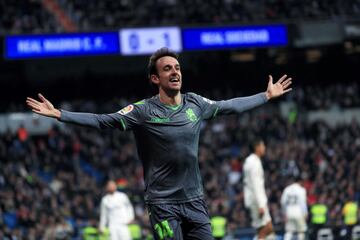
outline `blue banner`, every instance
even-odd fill
[[[5,58],[10,59],[25,59],[29,58],[52,57],[75,56],[93,55],[114,54],[119,54],[120,52],[118,32],[108,32],[104,33],[84,33],[62,34],[27,35],[11,36],[7,36],[5,39]]]
[[[284,46],[288,44],[287,29],[285,25],[267,25],[263,26],[253,26],[231,27],[201,28],[187,28],[182,30],[183,44],[183,50],[199,50],[222,49],[232,48],[253,47],[263,47]]]

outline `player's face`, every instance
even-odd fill
[[[260,142],[257,147],[257,150],[260,156],[264,156],[266,152],[266,147],[264,143],[265,142]]]
[[[115,182],[111,181],[110,180],[107,184],[106,188],[107,192],[112,193],[116,191],[117,187]]]
[[[152,77],[152,81],[164,90],[179,91],[180,91],[182,84],[182,77],[179,62],[174,58],[169,56],[165,56],[157,60],[156,64],[158,73],[158,76],[154,75]]]

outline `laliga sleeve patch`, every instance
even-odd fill
[[[134,108],[135,107],[131,104],[127,106],[120,110],[119,112],[121,115],[125,115],[131,112]]]
[[[213,101],[204,97],[202,97],[204,101],[210,104],[214,104],[216,102],[214,101]]]

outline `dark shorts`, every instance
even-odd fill
[[[213,240],[210,222],[207,208],[204,200],[201,199],[183,203],[147,204],[149,213],[150,223],[152,227],[154,238],[158,240],[168,240],[172,239],[179,240],[187,239],[202,240]]]

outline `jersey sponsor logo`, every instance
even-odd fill
[[[202,97],[204,101],[210,104],[215,104],[215,101],[213,101],[204,97]]]
[[[127,106],[120,110],[119,112],[121,115],[125,115],[131,112],[134,108],[135,107],[131,104]]]
[[[168,221],[166,220],[163,221],[154,225],[154,228],[156,231],[160,240],[162,240],[166,238],[170,238],[174,237],[174,233],[170,226]]]
[[[164,118],[152,117],[150,121],[154,123],[165,123],[170,122],[170,118]]]
[[[198,119],[194,112],[191,108],[188,108],[186,111],[187,118],[191,121],[194,122],[198,120]]]

